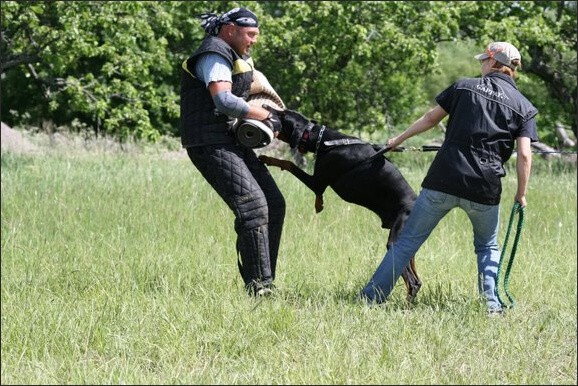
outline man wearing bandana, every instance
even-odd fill
[[[278,253],[285,214],[285,200],[265,165],[259,161],[253,149],[238,144],[231,130],[235,119],[251,119],[261,121],[275,133],[280,129],[280,123],[267,109],[247,103],[254,67],[249,52],[259,35],[259,26],[256,14],[245,8],[235,8],[220,16],[212,13],[201,15],[202,25],[207,34],[197,50],[182,65],[181,94],[181,142],[193,164],[233,212],[235,216],[234,225],[237,236],[236,244],[239,270],[248,293],[257,297],[271,294],[275,277]]]

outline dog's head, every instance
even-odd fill
[[[282,125],[282,129],[277,136],[278,139],[289,144],[291,148],[296,148],[304,132],[312,122],[312,121],[297,111],[287,109],[281,110],[265,105],[262,106],[275,115],[280,121]]]

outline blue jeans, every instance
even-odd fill
[[[473,227],[473,241],[475,252],[477,256],[478,282],[479,292],[486,298],[488,310],[501,310],[502,306],[497,295],[497,272],[501,254],[497,240],[499,224],[499,205],[486,205],[477,203],[442,192],[426,189],[422,189],[408,219],[396,241],[387,252],[379,266],[368,283],[362,291],[361,296],[370,302],[377,303],[384,302],[391,292],[403,269],[425,241],[442,218],[451,210],[456,207],[463,209],[469,218]]]

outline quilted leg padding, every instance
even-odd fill
[[[255,281],[259,283],[270,284],[274,277],[281,235],[285,213],[285,200],[265,165],[260,162],[252,149],[234,145],[220,145],[187,149],[192,162],[234,213],[235,217],[235,230],[237,234],[236,246],[240,257],[239,269],[245,284]]]

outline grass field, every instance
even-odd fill
[[[456,210],[447,215],[417,255],[417,267],[424,284],[414,304],[406,304],[404,283],[400,280],[387,304],[370,308],[354,298],[381,261],[388,236],[373,213],[340,200],[331,190],[325,194],[325,211],[315,215],[313,194],[286,172],[271,170],[286,198],[288,208],[276,283],[280,292],[273,298],[258,300],[247,297],[237,270],[231,214],[185,157],[167,157],[156,151],[100,151],[62,148],[33,154],[2,153],[1,284],[2,384],[577,384],[577,228],[576,169],[535,159],[523,229],[508,287],[517,304],[502,318],[487,318],[484,304],[477,297],[475,259],[470,226],[464,214]],[[428,153],[391,155],[416,191],[426,171]],[[501,242],[505,235],[515,188],[513,168],[504,179]]]

